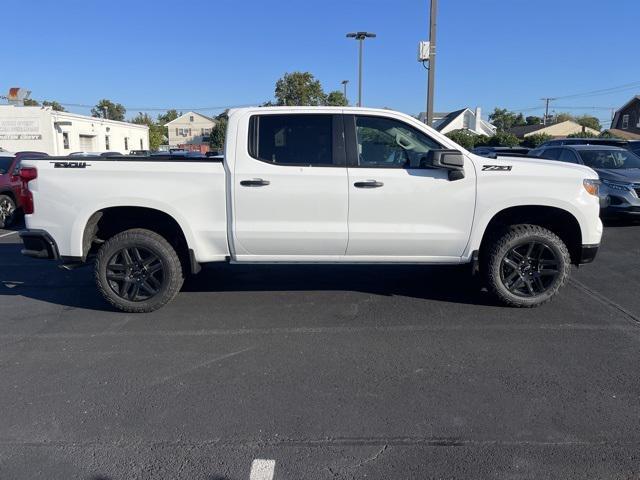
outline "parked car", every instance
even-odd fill
[[[21,159],[26,158],[38,158],[48,155],[41,152],[30,152],[26,151],[15,153],[9,153],[4,151],[0,153],[0,228],[4,228],[10,226],[14,221],[20,212],[22,205],[22,190],[23,186],[19,174]]]
[[[625,147],[629,143],[627,140],[614,138],[559,138],[546,141],[537,148],[556,146],[575,145],[595,145],[612,146]]]
[[[490,146],[481,146],[475,148],[471,151],[475,154],[490,158],[496,158],[499,156],[526,156],[531,149],[524,147],[512,147]]]
[[[535,155],[540,158],[584,165],[589,167],[597,172],[602,183],[600,190],[602,213],[606,216],[631,215],[640,215],[640,157],[632,151],[619,147],[603,145],[574,145],[570,146],[555,146],[539,148]]]
[[[98,155],[104,157],[117,156],[122,156],[122,153],[114,151],[106,151],[108,152],[103,152]]]
[[[25,255],[79,264],[95,258],[96,285],[106,300],[118,309],[129,312],[148,312],[160,308],[177,295],[187,272],[197,273],[206,262],[259,263],[362,263],[468,264],[483,273],[492,292],[507,305],[532,308],[551,299],[567,281],[571,265],[592,262],[601,240],[597,173],[584,166],[512,157],[485,158],[466,151],[445,136],[410,116],[388,110],[326,107],[265,107],[231,110],[228,121],[224,162],[205,158],[169,157],[140,161],[131,156],[114,163],[101,158],[76,168],[54,168],[68,157],[26,161],[20,173],[36,195],[26,218],[27,230],[21,232]]]
[[[637,154],[640,154],[640,140],[632,140],[634,141],[629,141],[627,148]]]
[[[152,151],[146,150],[132,150],[128,153],[131,155],[136,156],[150,156],[151,152]]]

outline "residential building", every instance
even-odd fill
[[[544,134],[556,138],[568,137],[568,135],[587,132],[597,136],[601,133],[597,130],[583,126],[572,120],[569,120],[561,122],[545,125],[541,124],[519,126],[509,129],[508,132],[521,139],[536,134]]]
[[[0,147],[10,151],[40,151],[52,155],[66,155],[73,152],[96,152],[115,151],[125,154],[132,150],[149,149],[149,134],[147,126],[63,112],[54,111],[50,107],[32,106],[0,105]]]
[[[609,132],[616,136],[626,139],[633,140],[640,139],[640,95],[637,95],[618,110],[614,115]]]
[[[207,151],[211,132],[216,123],[215,120],[204,115],[194,112],[187,112],[174,120],[165,124],[168,128],[169,148],[182,148],[190,150]]]
[[[475,110],[465,108],[451,112],[435,112],[432,127],[444,134],[456,130],[464,129],[476,134],[490,136],[494,135],[496,131],[496,127],[481,118],[481,107],[476,107]],[[419,116],[420,121],[424,122],[427,114],[423,111]]]

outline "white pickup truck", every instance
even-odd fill
[[[488,287],[508,306],[534,307],[552,298],[569,277],[570,265],[593,261],[601,239],[597,173],[583,166],[541,160],[503,157],[491,159],[475,155],[410,116],[388,110],[324,107],[268,107],[232,110],[229,115],[224,160],[166,157],[53,157],[23,161],[21,174],[25,187],[26,230],[21,232],[26,256],[62,260],[67,266],[95,260],[95,280],[100,291],[113,306],[127,312],[150,312],[163,306],[179,292],[185,274],[199,272],[201,264],[212,262],[251,263],[361,263],[470,264],[486,277]]]

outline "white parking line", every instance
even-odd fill
[[[275,467],[275,460],[260,459],[256,459],[252,461],[250,476],[250,480],[273,480]]]
[[[13,231],[5,234],[0,235],[0,238],[6,237],[11,235],[19,233],[17,231]]]

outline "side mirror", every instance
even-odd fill
[[[464,178],[464,157],[462,153],[456,150],[446,150],[431,150],[423,160],[425,167],[444,169],[449,170],[449,181],[458,180]]]

